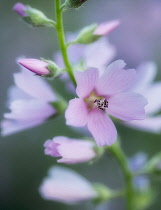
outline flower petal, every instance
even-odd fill
[[[95,42],[87,46],[86,47],[84,51],[84,55],[85,62],[87,67],[95,67],[99,69],[99,71],[103,70],[111,61],[114,57],[116,53],[116,50],[114,46],[110,44],[106,38],[104,37],[102,37],[102,38]],[[97,56],[100,55],[102,56]]]
[[[66,122],[67,126],[68,125],[79,127],[82,127],[86,125],[88,117],[88,111],[87,106],[83,99],[76,98],[69,101],[68,109],[67,107],[65,114]]]
[[[151,62],[144,62],[146,63],[142,63],[136,70],[136,77],[135,79],[131,90],[138,93],[143,94],[144,90],[150,85],[151,85],[151,84],[155,77],[157,72],[157,68],[155,63]]]
[[[116,140],[117,136],[117,132],[115,127],[112,121],[105,112],[104,112],[101,110],[95,109],[90,112],[88,120],[88,128],[90,132],[91,132],[94,138],[98,145],[99,146],[108,145],[112,145]]]
[[[125,93],[120,93],[116,95],[115,95],[108,99],[109,105],[107,111],[107,112],[113,116],[125,121],[134,120],[140,120],[145,118],[145,112],[144,108],[147,103],[147,100],[141,95],[136,93],[128,92],[123,92]]]
[[[116,28],[120,25],[120,21],[118,20],[112,20],[114,21],[109,21],[101,24],[99,25],[98,26],[94,32],[94,35],[103,36],[107,35]]]
[[[42,119],[44,120],[51,116],[55,113],[55,109],[49,104],[48,104],[45,102],[39,101],[35,99],[36,100],[32,99],[34,100],[17,100],[12,102],[10,106],[11,112],[12,113],[8,113],[4,114],[4,117],[8,119],[18,120],[27,121],[31,121],[29,122],[36,120]]]
[[[68,138],[66,137],[61,136],[53,138],[53,141],[58,144],[57,150],[62,158],[57,161],[58,162],[63,163],[72,164],[89,161],[89,160],[93,159],[96,155],[93,148],[94,147],[94,143],[90,141],[77,139]]]
[[[50,87],[43,79],[38,76],[36,76],[31,72],[23,68],[21,72],[19,73],[15,73],[14,76],[14,80],[16,85],[22,90],[30,96],[34,97],[35,98],[39,99],[43,101],[50,102],[55,101],[56,97],[53,90]]]
[[[161,131],[161,115],[157,115],[159,116],[151,117],[147,117],[146,119],[142,120],[136,120],[129,122],[126,123],[125,125],[126,125],[133,128],[141,130],[148,132],[156,133],[160,133]]]
[[[89,96],[89,95],[94,89],[99,77],[99,71],[95,68],[91,68],[83,72],[76,71],[75,74],[75,76],[77,84],[76,92],[79,97],[84,98],[88,96]]]
[[[53,200],[59,201],[65,203],[74,203],[79,202],[85,200],[89,200],[94,198],[98,196],[96,192],[89,181],[88,181],[83,177],[77,173],[70,169],[65,168],[61,167],[52,167],[49,171],[49,176],[44,179],[42,184],[41,185],[39,190],[41,195],[44,199]]]
[[[9,119],[9,120],[3,119],[5,120],[1,121],[0,127],[1,125],[1,135],[4,136],[10,135],[24,130],[37,126],[43,123],[44,121],[43,119],[39,119],[34,121],[21,121],[13,120]]]
[[[132,80],[134,80],[136,74],[135,70],[131,69],[127,70],[122,69],[124,68],[126,64],[122,60],[118,60],[114,62],[109,66],[107,68],[104,72],[99,80],[96,88],[99,94],[106,95],[110,95],[118,93],[124,91],[130,87],[131,85]]]
[[[147,104],[145,111],[146,109],[146,113],[150,115],[150,114],[154,114],[160,111],[161,109],[161,97],[159,97],[161,92],[161,82],[156,82],[154,83],[148,88],[144,91],[144,96],[147,98],[148,102],[148,106]]]

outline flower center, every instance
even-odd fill
[[[105,98],[101,96],[97,96],[95,92],[92,92],[89,97],[85,99],[85,101],[88,105],[88,108],[91,109],[92,109],[96,107],[101,110],[104,111],[105,111],[105,108],[108,108],[108,102],[106,98],[105,100]]]
[[[104,111],[106,107],[107,109],[108,107],[108,103],[107,99],[95,99],[94,104],[96,104],[96,105],[99,109]]]

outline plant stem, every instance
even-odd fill
[[[126,193],[125,193],[127,200],[127,210],[135,210],[134,201],[134,197],[133,180],[133,176],[129,168],[126,157],[118,142],[116,143],[110,147],[108,147],[108,148],[112,154],[113,154],[120,166],[122,170],[124,176],[124,180],[126,187]]]
[[[76,83],[72,68],[72,67],[69,60],[68,56],[67,49],[65,41],[64,31],[63,22],[62,13],[61,4],[61,0],[54,0],[56,3],[56,27],[59,43],[63,59],[64,63],[66,67],[67,72],[71,80],[76,87]]]

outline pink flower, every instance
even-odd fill
[[[120,21],[118,20],[112,20],[114,21],[110,21],[102,23],[99,25],[98,26],[94,32],[94,35],[103,36],[107,35],[112,31],[117,28],[120,24]]]
[[[67,126],[68,125],[79,127],[83,127],[87,124],[89,130],[92,134],[94,138],[99,146],[108,145],[112,145],[116,140],[117,136],[117,132],[115,127],[112,121],[107,114],[107,113],[115,117],[125,121],[137,120],[141,120],[145,118],[145,114],[144,107],[147,103],[147,101],[142,95],[132,92],[127,91],[130,87],[132,82],[135,78],[136,73],[134,69],[126,70],[123,69],[126,65],[123,61],[119,60],[114,62],[105,70],[100,77],[98,69],[91,68],[84,72],[80,72],[76,71],[75,76],[77,84],[76,92],[79,97],[71,100],[65,114]]]
[[[24,4],[20,3],[16,3],[13,8],[13,9],[16,13],[22,17],[28,16],[27,15],[27,13],[25,12],[27,9],[27,8]]]
[[[90,141],[88,141],[77,139],[73,139],[61,136],[57,137],[56,137],[51,140],[47,140],[44,145],[45,149],[45,154],[48,155],[55,157],[62,157],[57,162],[63,163],[72,164],[89,161],[95,157],[96,155],[96,154],[93,147],[94,147],[94,143]]]
[[[8,135],[25,129],[33,127],[42,123],[48,118],[54,114],[56,113],[56,111],[50,104],[50,102],[52,102],[56,100],[56,99],[55,95],[53,91],[50,87],[42,78],[34,76],[31,72],[22,69],[20,73],[16,73],[14,74],[14,78],[15,86],[12,87],[9,91],[9,100],[8,104],[11,111],[10,113],[5,113],[4,116],[5,119],[1,122],[2,135]]]
[[[90,200],[95,198],[97,195],[96,191],[95,191],[90,182],[88,182],[85,178],[73,171],[73,170],[61,167],[52,167],[49,171],[49,175],[43,181],[41,185],[39,190],[41,195],[44,199],[57,201],[70,204],[76,203],[82,201]]]
[[[33,72],[36,74],[41,75],[49,75],[51,73],[47,67],[49,64],[47,62],[37,59],[33,59],[29,58],[31,59],[19,59],[18,62],[20,64],[24,67]]]
[[[141,94],[142,94],[146,97],[148,101],[148,105],[145,107],[146,117],[144,120],[140,121],[136,120],[131,122],[126,123],[126,125],[130,126],[137,129],[144,130],[150,132],[159,133],[161,130],[161,114],[157,115],[161,109],[161,97],[159,97],[161,90],[161,82],[153,82],[154,79],[156,75],[157,71],[156,65],[152,62],[148,62],[141,64],[136,70],[136,79],[131,89],[132,91],[136,91]]]

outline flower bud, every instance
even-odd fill
[[[38,75],[42,76],[53,77],[55,78],[56,77],[60,75],[60,70],[59,68],[54,62],[45,60],[33,59],[22,59],[18,60],[18,63],[22,65],[24,67]]]
[[[86,27],[80,31],[79,35],[78,36],[75,41],[75,43],[84,44],[89,44],[96,41],[101,37],[107,35],[111,32],[116,28],[119,26],[120,22],[117,20],[113,20],[115,21],[106,22],[99,25],[97,24],[93,24]]]
[[[91,200],[97,197],[98,195],[96,191],[93,187],[91,183],[83,177],[74,171],[73,170],[62,167],[53,167],[49,170],[47,178],[45,177],[39,189],[39,191],[41,195],[44,199],[49,200],[58,201],[63,203],[72,204],[80,202],[85,201]]]
[[[88,0],[66,0],[65,4],[66,4],[67,7],[73,8],[77,8],[81,6],[83,5],[81,4],[83,4]]]
[[[16,13],[22,17],[28,16],[27,15],[27,13],[25,11],[27,10],[27,6],[23,5],[25,4],[20,3],[16,3],[13,8],[13,9]]]
[[[51,140],[47,140],[44,145],[45,149],[45,154],[54,157],[62,157],[56,162],[70,164],[74,164],[78,163],[85,162],[89,161],[96,157],[96,154],[93,148],[94,147],[94,143],[91,141],[77,139],[73,139],[62,136],[57,136],[59,137],[56,137]]]
[[[40,11],[29,6],[27,6],[21,3],[18,3],[14,5],[13,10],[22,17],[23,17],[24,21],[30,24],[35,27],[46,26],[50,27],[56,24],[55,23],[54,21],[49,19]]]

